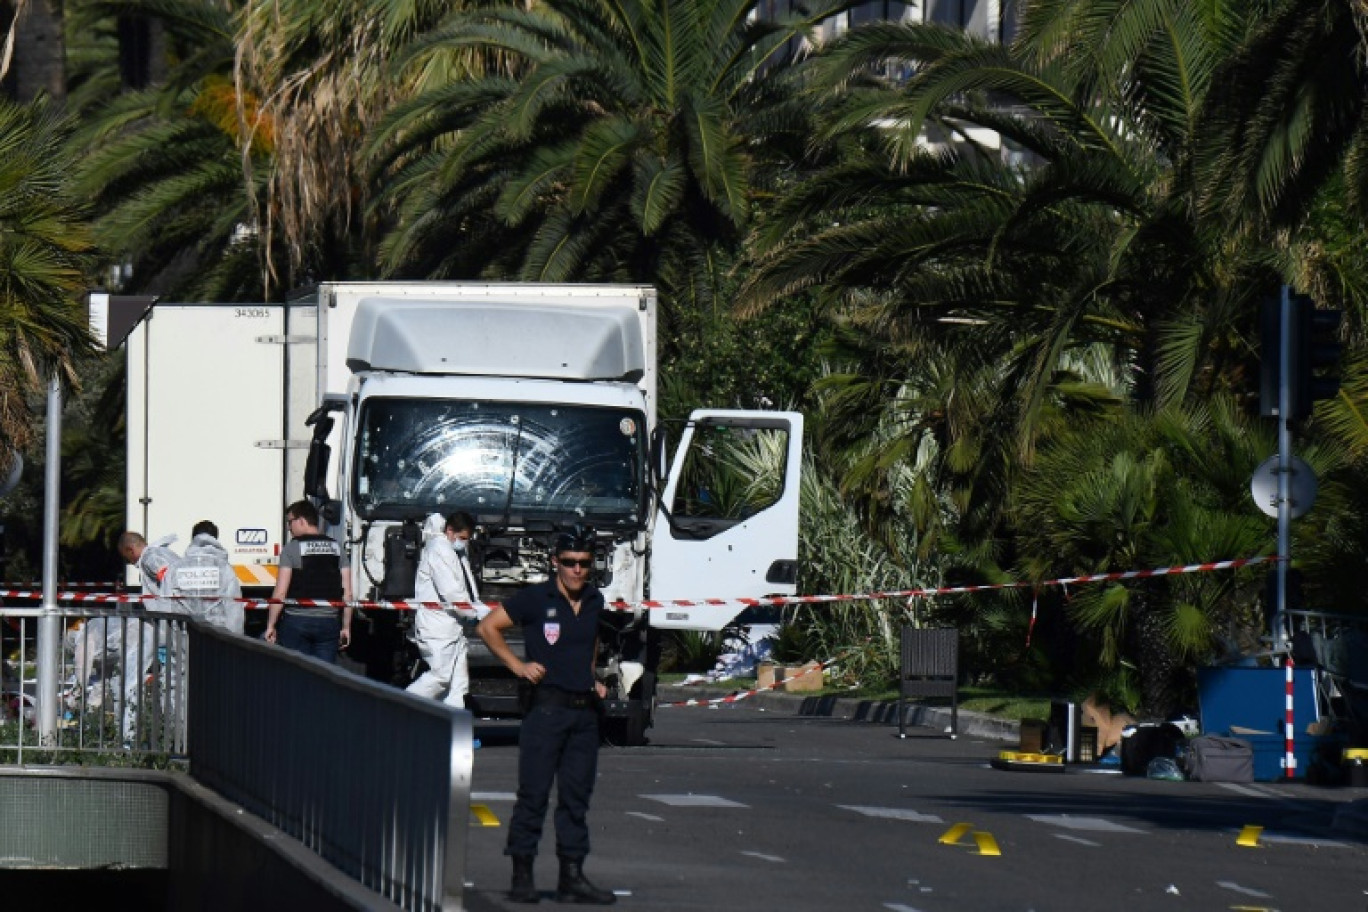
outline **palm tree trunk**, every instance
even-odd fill
[[[1352,13],[1359,36],[1360,51],[1366,64],[1368,61],[1368,0],[1351,0],[1350,5]]]
[[[1150,592],[1140,592],[1136,596],[1133,628],[1133,649],[1140,681],[1141,705],[1138,710],[1142,719],[1166,719],[1177,709],[1178,691],[1177,674],[1180,668],[1160,613],[1155,606],[1162,604],[1162,600],[1154,598]]]
[[[65,48],[63,36],[61,0],[11,0],[3,5],[6,39],[4,62],[0,67],[5,92],[16,101],[26,103],[43,94],[59,102],[65,99]]]

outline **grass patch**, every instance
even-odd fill
[[[1045,695],[1026,695],[980,686],[959,688],[959,707],[963,710],[982,713],[999,718],[1019,721],[1023,719],[1045,719],[1049,717],[1052,697]],[[823,695],[875,701],[893,701],[899,698],[898,688],[885,685],[871,685],[854,688],[827,687],[818,692],[803,693],[805,697]],[[736,691],[752,689],[757,685],[754,678],[734,678],[700,685],[712,690]],[[658,676],[663,699],[668,699],[668,691],[685,678],[684,674],[666,674]],[[949,705],[949,699],[925,699],[917,701],[929,705]],[[678,688],[685,691],[689,688]]]
[[[960,690],[960,708],[970,711],[983,713],[1000,718],[1015,720],[1030,719],[1049,719],[1052,698],[1047,696],[1014,694],[977,687],[967,687]]]

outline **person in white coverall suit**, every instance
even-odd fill
[[[144,593],[158,597],[141,603],[141,609],[170,613],[189,613],[177,600],[165,598],[174,588],[175,572],[182,559],[167,546],[177,540],[174,535],[164,537],[149,545],[141,534],[129,531],[122,534],[118,543],[118,551],[127,563],[138,568]],[[157,659],[158,639],[164,647],[167,640],[164,630],[159,637],[154,621],[127,625],[122,639],[124,652],[121,670],[124,694],[122,711],[124,739],[131,741],[137,735],[139,726],[135,711],[145,713],[151,709],[150,702],[140,701],[139,694],[145,674]]]
[[[448,705],[463,709],[469,686],[466,640],[460,618],[478,619],[482,613],[475,609],[448,607],[440,608],[418,607],[415,616],[416,643],[428,669],[407,688],[408,692],[432,698],[441,698]],[[478,597],[465,546],[476,524],[468,513],[456,512],[445,518],[438,514],[430,514],[424,525],[425,542],[416,575],[415,598],[422,602],[475,602]]]
[[[192,543],[187,546],[183,559],[176,571],[176,593],[185,596],[194,596],[185,602],[191,613],[205,622],[240,635],[245,631],[245,612],[241,597],[241,584],[229,563],[227,551],[218,540],[218,529],[212,521],[204,520],[194,526]]]

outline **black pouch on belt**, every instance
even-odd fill
[[[595,708],[596,700],[593,691],[580,693],[563,691],[552,687],[540,686],[535,691],[534,705],[541,706],[553,706],[574,709],[590,709]]]

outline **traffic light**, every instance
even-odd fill
[[[1338,368],[1343,348],[1337,337],[1343,318],[1343,311],[1318,309],[1308,297],[1295,294],[1296,309],[1294,314],[1299,323],[1296,337],[1297,347],[1294,351],[1294,416],[1310,416],[1315,400],[1335,398],[1340,388]]]
[[[1309,296],[1287,292],[1286,298],[1289,309],[1289,347],[1286,379],[1282,372],[1282,298],[1266,297],[1260,307],[1260,413],[1266,417],[1278,417],[1282,383],[1288,383],[1290,403],[1287,419],[1310,416],[1315,400],[1333,398],[1338,392],[1340,383],[1337,371],[1342,349],[1337,337],[1343,317],[1342,311],[1317,309]]]

